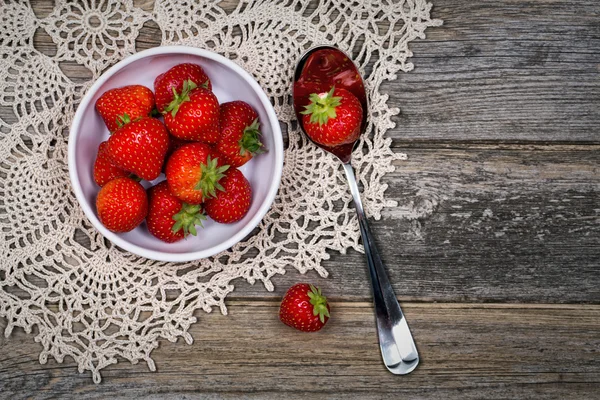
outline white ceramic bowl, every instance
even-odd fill
[[[233,62],[210,51],[184,46],[165,46],[142,51],[123,60],[111,68],[96,81],[85,96],[78,108],[70,131],[68,160],[71,182],[78,201],[89,220],[104,236],[119,247],[141,256],[160,261],[179,262],[195,260],[211,256],[229,248],[247,236],[257,226],[272,204],[280,182],[283,164],[283,144],[281,132],[276,114],[267,96],[251,75]],[[211,80],[214,92],[220,102],[242,100],[252,105],[259,115],[263,143],[268,151],[254,158],[240,169],[249,181],[253,192],[250,210],[242,220],[232,224],[219,224],[209,219],[204,223],[204,229],[199,229],[198,234],[175,243],[165,243],[157,239],[148,232],[144,223],[131,232],[116,234],[105,228],[98,219],[95,203],[99,188],[93,180],[93,164],[100,143],[109,138],[109,132],[95,108],[96,101],[106,90],[132,84],[142,84],[152,89],[155,77],[176,65],[185,62],[197,63],[203,68]],[[162,174],[153,184],[164,179]]]

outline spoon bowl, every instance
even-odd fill
[[[309,94],[314,93],[328,93],[332,86],[341,87],[351,92],[359,101],[363,110],[360,131],[361,136],[367,128],[368,102],[363,80],[356,66],[344,52],[332,46],[317,46],[307,51],[299,60],[294,72],[293,99],[295,112],[301,129],[313,143],[336,156],[342,163],[346,174],[356,209],[365,251],[373,293],[377,327],[382,358],[387,369],[394,374],[403,375],[412,372],[419,364],[419,356],[410,330],[399,304],[372,236],[362,204],[359,191],[351,161],[351,154],[358,140],[333,147],[325,146],[313,140],[307,133],[302,121],[302,111],[310,103]]]
[[[355,65],[345,53],[333,46],[318,46],[308,50],[300,59],[297,64],[294,73],[293,97],[295,114],[303,132],[306,133],[303,125],[301,111],[310,103],[308,96],[315,92],[328,92],[332,86],[340,87],[346,89],[357,97],[364,111],[368,110],[368,102],[362,77]],[[350,162],[352,153],[358,141],[333,147],[325,146],[315,141],[308,134],[307,136],[313,143],[339,158],[344,163]],[[367,125],[367,113],[363,112],[360,129],[361,135],[365,132]]]

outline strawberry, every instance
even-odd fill
[[[128,177],[120,177],[105,184],[100,190],[97,196],[96,205],[98,216],[103,225],[112,232],[126,232],[130,231],[139,225],[145,219],[148,209],[148,202],[146,192],[140,183]]]
[[[355,142],[359,138],[363,112],[361,105],[357,98],[350,92],[342,88],[332,87],[329,92],[317,93],[311,94],[309,98],[311,102],[302,113],[302,123],[307,134],[314,141],[324,146],[333,147]]]
[[[121,118],[123,114],[127,114],[131,120],[150,115],[154,108],[154,95],[150,89],[141,85],[131,85],[109,90],[103,94],[96,102],[95,106],[105,123],[111,133],[117,130],[120,126]]]
[[[94,169],[93,174],[94,180],[98,185],[102,187],[108,182],[119,177],[126,177],[130,175],[128,172],[114,165],[110,159],[107,152],[108,142],[104,140],[100,145],[98,150],[97,157],[94,163]]]
[[[279,318],[284,324],[304,332],[312,332],[320,330],[326,323],[330,316],[330,307],[327,302],[326,297],[322,295],[321,290],[312,285],[301,283],[293,286],[287,291],[282,300],[279,313]]]
[[[186,144],[192,143],[192,142],[180,139],[171,135],[169,135],[169,144],[167,154],[165,158],[166,159],[168,159],[173,152],[179,148]]]
[[[163,113],[166,126],[173,136],[177,137],[184,140],[197,141],[201,141],[211,144],[215,144],[219,138],[219,104],[217,98],[210,90],[200,87],[190,80],[186,80],[183,85],[183,88],[180,94],[174,93],[175,97]]]
[[[171,156],[167,162],[166,171],[166,176],[169,188],[176,197],[185,202],[192,204],[200,204],[207,198],[216,196],[216,190],[224,190],[219,182],[224,176],[224,172],[230,167],[227,165],[222,165],[219,160],[220,156],[215,150],[206,144],[197,142],[184,145],[175,151]]]
[[[162,113],[174,99],[174,93],[181,93],[183,89],[183,85],[185,81],[189,80],[198,86],[201,86],[211,91],[212,88],[210,80],[202,68],[198,65],[190,63],[183,63],[175,66],[157,77],[154,82],[154,88],[157,110]]]
[[[167,181],[163,181],[150,189],[148,193],[149,199],[149,210],[146,219],[146,223],[149,231],[152,235],[165,242],[170,243],[178,241],[184,238],[189,234],[197,235],[196,225],[202,226],[202,220],[206,219],[199,205],[192,205],[182,202],[170,192]]]
[[[112,162],[117,166],[133,173],[143,179],[147,180],[151,180],[155,179],[159,176],[169,144],[169,137],[166,129],[162,122],[157,119],[146,117],[127,123],[120,128],[109,138],[107,152]],[[127,114],[124,121],[128,120]]]
[[[171,135],[169,135],[169,143],[167,152],[165,156],[165,160],[168,160],[173,152],[179,148],[186,144],[193,143],[193,142],[183,140],[175,137]],[[162,168],[162,172],[166,172],[166,163],[165,161]]]
[[[225,176],[220,182],[224,190],[216,193],[216,196],[205,201],[205,208],[208,215],[217,222],[224,223],[231,223],[241,220],[247,213],[250,206],[252,193],[250,185],[248,181],[238,169],[233,168],[228,171]]]
[[[305,78],[301,77],[298,81],[294,82],[293,93],[294,109],[299,110],[304,109],[311,102],[309,98],[312,93],[320,93],[329,91],[332,85],[316,77]]]
[[[220,124],[221,134],[217,147],[218,151],[222,154],[228,164],[234,167],[241,166],[251,159],[253,156],[262,152],[262,144],[259,139],[260,133],[257,113],[250,105],[242,101],[235,101],[220,104]]]

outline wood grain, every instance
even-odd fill
[[[371,307],[365,303],[333,303],[333,318],[323,331],[309,335],[295,332],[277,321],[278,302],[230,302],[230,315],[225,317],[216,313],[199,315],[201,321],[191,328],[195,341],[192,346],[165,342],[153,353],[159,372],[149,372],[146,365],[123,362],[104,369],[104,382],[99,386],[92,384],[88,374],[78,375],[74,363],[69,359],[63,365],[51,360],[45,365],[40,365],[36,355],[41,347],[20,331],[8,339],[0,338],[0,393],[11,398],[21,398],[34,393],[40,398],[84,396],[89,399],[176,395],[189,397],[228,398],[242,395],[254,398],[287,399],[289,395],[325,398],[377,398],[406,395],[425,399],[526,398],[564,399],[576,392],[579,398],[593,398],[600,382],[597,358],[600,351],[600,306],[431,304],[405,304],[404,308],[416,338],[423,362],[413,374],[403,377],[393,376],[386,371],[380,360]]]
[[[389,188],[385,196],[398,201],[399,206],[388,210],[384,219],[372,222],[372,228],[397,294],[402,300],[432,301],[589,302],[600,301],[600,173],[600,148],[590,146],[535,149],[513,146],[500,150],[493,146],[483,146],[477,149],[407,149],[408,160],[397,162],[397,170],[387,176]],[[333,251],[324,265],[331,274],[328,279],[319,279],[315,273],[303,278],[292,269],[283,276],[274,276],[275,292],[267,294],[259,283],[253,286],[239,282],[231,298],[280,297],[291,284],[306,279],[318,282],[329,296],[337,300],[369,301],[370,291],[364,255],[351,250],[346,256]]]
[[[402,110],[397,118],[398,128],[390,132],[393,139],[425,141],[441,140],[464,141],[482,140],[491,141],[566,141],[599,142],[600,106],[600,27],[598,20],[600,4],[595,1],[548,0],[540,1],[492,1],[449,0],[435,3],[432,15],[445,21],[443,27],[427,30],[427,40],[414,42],[409,46],[414,53],[415,70],[382,87],[390,94],[390,102]]]
[[[389,188],[386,196],[400,203],[371,224],[420,350],[423,361],[415,373],[401,378],[386,373],[379,356],[363,254],[333,254],[325,263],[331,277],[301,276],[293,269],[273,279],[276,290],[268,294],[261,285],[238,282],[227,303],[229,315],[197,313],[200,322],[191,328],[195,344],[162,342],[153,355],[159,372],[151,373],[144,364],[132,365],[123,360],[103,370],[103,384],[94,386],[88,373],[79,375],[74,362],[39,364],[40,345],[18,328],[9,338],[0,337],[0,398],[127,398],[289,398],[373,399],[402,397],[420,399],[597,398],[600,385],[600,274],[600,137],[597,130],[600,123],[600,3],[593,0],[478,0],[437,0],[431,16],[445,20],[443,27],[427,30],[427,39],[410,43],[415,70],[381,86],[390,95],[389,104],[402,110],[395,119],[397,126],[388,132],[395,150],[408,153],[408,161],[397,162],[397,170],[386,177]],[[334,317],[322,332],[311,336],[297,333],[277,322],[277,301],[290,284],[306,279],[321,285],[333,303]],[[146,22],[136,41],[137,51],[160,45],[160,30],[154,21]],[[89,80],[91,72],[75,63],[61,62],[60,69],[75,82]],[[45,54],[54,55],[57,47],[40,27],[34,38],[34,47]],[[32,0],[32,8],[38,17],[46,16],[53,10],[53,1]],[[11,111],[3,106],[0,117],[8,123],[15,122]],[[133,0],[137,6],[151,12],[152,0]],[[231,11],[238,0],[226,0],[220,5]],[[0,332],[7,324],[0,318]]]

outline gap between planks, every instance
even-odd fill
[[[439,302],[403,302],[401,298],[397,298],[403,308],[426,309],[509,309],[517,310],[524,309],[546,309],[593,311],[600,311],[600,304],[561,304],[539,303],[459,303],[453,302],[449,303]],[[276,300],[259,300],[249,299],[245,300],[235,299],[237,300],[226,301],[226,307],[233,307],[240,306],[249,307],[279,307],[280,301]],[[363,301],[332,301],[328,303],[333,307],[356,308],[367,308],[372,307],[372,303]]]

